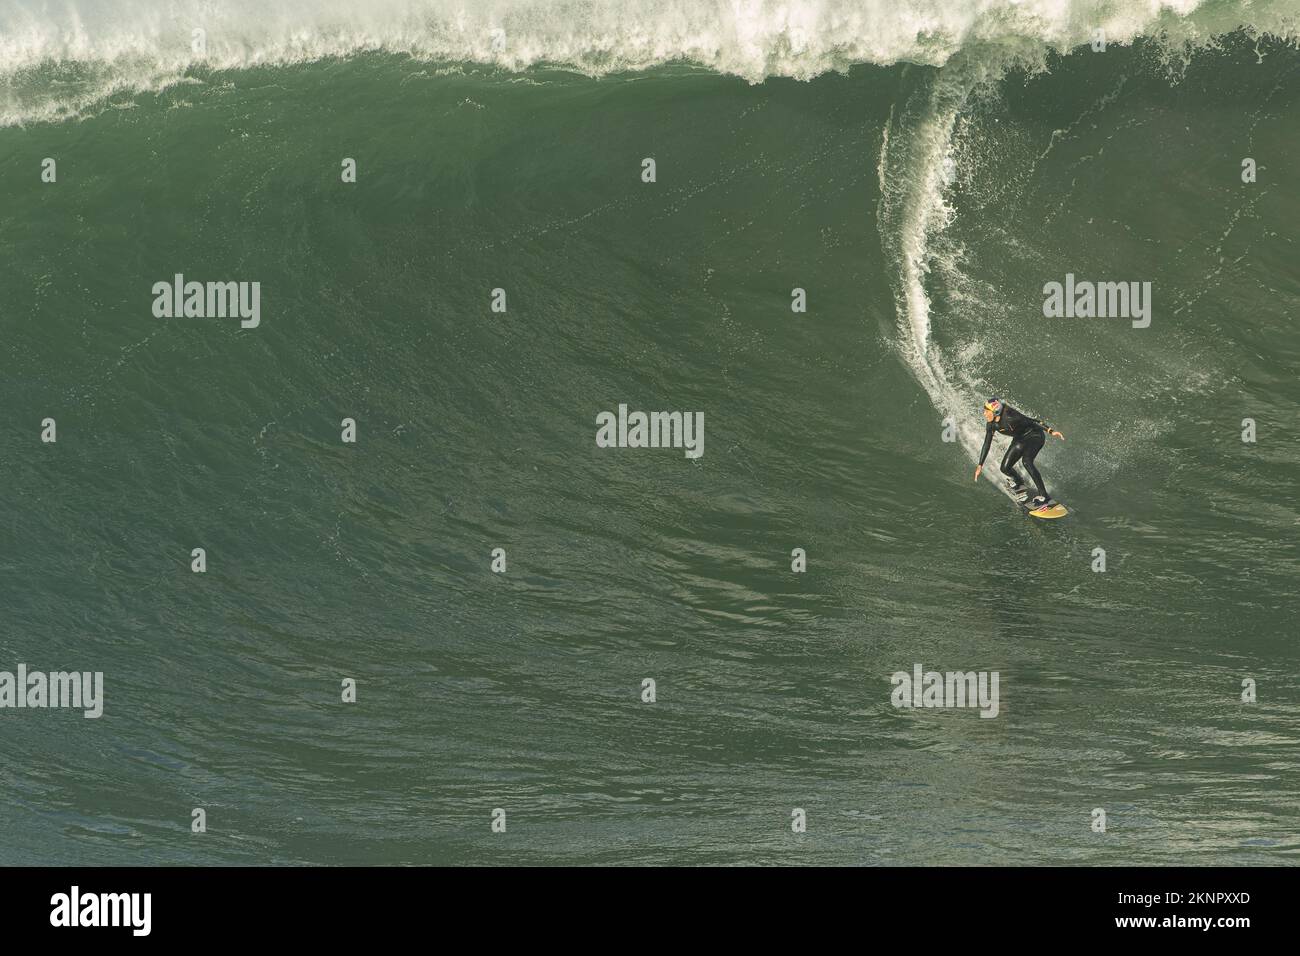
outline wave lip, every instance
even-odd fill
[[[279,3],[268,15],[265,0],[173,0],[164,6],[153,0],[72,0],[55,7],[38,0],[6,0],[0,7],[0,74],[50,62],[109,62],[148,58],[160,63],[203,63],[217,67],[251,66],[380,49],[459,61],[521,66],[545,62],[603,73],[684,60],[753,79],[774,75],[809,77],[844,64],[909,62],[939,66],[961,49],[977,45],[1035,44],[1064,52],[1091,41],[1098,28],[1115,44],[1166,32],[1186,41],[1243,27],[1270,32],[1292,32],[1300,6],[1293,0],[1135,0],[1106,5],[1092,0],[724,0],[486,0],[469,5],[460,0],[300,0]],[[195,30],[204,31],[203,43],[195,47]]]
[[[219,70],[292,63],[380,50],[435,60],[492,64],[512,70],[546,63],[598,75],[684,61],[755,81],[771,76],[806,78],[858,64],[892,65],[901,62],[941,66],[960,50],[979,46],[1065,52],[1091,41],[1099,28],[1111,43],[1128,43],[1142,36],[1164,35],[1178,42],[1197,42],[1237,28],[1294,36],[1300,0],[1134,0],[1105,5],[1094,0],[698,0],[434,0],[300,0],[279,3],[269,13],[264,0],[71,0],[56,6],[37,0],[0,1],[0,76],[9,77],[52,64],[110,65],[122,71],[174,72],[197,67]]]

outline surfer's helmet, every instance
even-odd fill
[[[1002,413],[1003,404],[1000,399],[996,397],[991,397],[985,403],[983,407],[986,419],[992,421]]]

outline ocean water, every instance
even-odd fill
[[[1300,4],[1204,2],[522,2],[220,3],[0,0],[0,304],[6,372],[1,379],[0,670],[103,672],[103,711],[0,708],[0,864],[1293,864],[1300,855],[1300,651],[1296,651],[1300,309]],[[1064,431],[1038,458],[1049,487],[1073,512],[1063,522],[1029,520],[995,482],[1001,438],[977,483],[981,399],[995,392]],[[596,415],[619,407],[704,413],[704,451],[597,447]],[[1044,288],[1066,277],[1151,282],[1151,320],[1043,317]],[[155,317],[153,285],[186,279],[260,282],[260,320]],[[996,671],[999,713],[892,706],[892,673]]]

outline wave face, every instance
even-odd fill
[[[805,0],[801,2],[697,0],[490,0],[468,4],[460,0],[310,0],[278,4],[269,13],[263,0],[81,0],[52,5],[34,0],[5,0],[0,5],[0,74],[7,86],[1,123],[65,118],[118,91],[157,89],[194,73],[288,64],[376,51],[402,54],[429,61],[489,64],[516,71],[547,63],[594,75],[641,70],[679,61],[756,81],[776,75],[804,79],[861,64],[944,64],[961,51],[980,51],[1000,62],[1040,63],[1047,52],[1066,52],[1092,40],[1099,29],[1110,43],[1125,44],[1143,37],[1159,37],[1173,49],[1210,44],[1215,36],[1239,29],[1290,39],[1296,35],[1297,1],[1232,3],[1213,0],[1130,0],[1118,4],[1081,0]]]
[[[1284,4],[850,3],[442,4],[19,4],[0,2],[0,326],[5,344],[0,666],[104,671],[105,717],[6,711],[0,814],[7,863],[782,863],[1272,863],[1300,851],[1295,640],[1300,306],[1291,157],[1300,156],[1300,64]],[[1036,523],[970,475],[990,391],[1063,428],[1039,463],[1072,516]],[[904,714],[889,706],[889,674],[915,665],[1001,672],[1003,716]],[[1153,325],[1042,317],[1043,284],[1066,276],[1154,281]],[[618,406],[704,412],[704,456],[595,447],[595,415]],[[261,282],[261,325],[153,316],[151,287],[180,273],[191,279]],[[807,842],[780,840],[793,796],[811,812]],[[1091,840],[1089,812],[1116,806],[1115,840]],[[511,811],[508,849],[486,826],[496,806]],[[188,839],[196,806],[208,807],[212,839]],[[1094,20],[1126,44],[1088,50]],[[358,680],[358,704],[340,704],[341,678]],[[1238,702],[1243,678],[1259,682],[1258,704]],[[645,677],[658,680],[659,704],[638,699]],[[340,442],[342,418],[356,419],[358,443]],[[207,549],[206,574],[191,573],[192,548]],[[808,573],[791,572],[792,549],[807,549]],[[1241,182],[1243,157],[1259,162],[1258,182]],[[37,440],[44,419],[57,420],[57,443]],[[1242,419],[1258,422],[1259,442],[1241,442]],[[807,291],[808,313],[791,312],[793,288]]]

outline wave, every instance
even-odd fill
[[[999,61],[1038,62],[1050,51],[1064,53],[1091,41],[1099,28],[1110,43],[1127,44],[1141,37],[1158,37],[1172,47],[1211,43],[1216,35],[1240,29],[1290,39],[1296,37],[1300,0],[1129,0],[1117,3],[1092,0],[683,0],[369,0],[301,0],[268,8],[264,0],[75,0],[53,6],[43,0],[0,0],[0,125],[69,118],[95,102],[123,90],[156,90],[196,72],[285,65],[382,50],[430,61],[485,64],[513,71],[545,64],[593,75],[642,70],[670,63],[687,63],[754,82],[775,76],[805,79],[861,64],[942,66],[963,51],[991,48]]]
[[[757,82],[772,75],[802,79],[860,64],[903,65],[904,80],[886,126],[878,165],[881,199],[877,220],[882,243],[894,266],[900,352],[937,411],[956,422],[961,445],[973,460],[984,432],[976,415],[982,385],[954,372],[931,340],[931,307],[926,286],[934,239],[952,219],[946,197],[956,164],[953,131],[971,94],[1014,69],[1042,68],[1052,53],[1067,54],[1103,32],[1108,43],[1127,44],[1148,37],[1168,57],[1215,45],[1225,33],[1239,31],[1295,43],[1300,33],[1300,0],[1121,0],[1101,3],[1082,0],[893,0],[553,0],[369,0],[305,0],[264,9],[264,0],[71,0],[55,7],[36,0],[0,0],[0,126],[74,117],[113,94],[207,81],[214,72],[289,65],[370,52],[400,54],[423,60],[514,70],[546,65],[598,76],[680,62]]]

